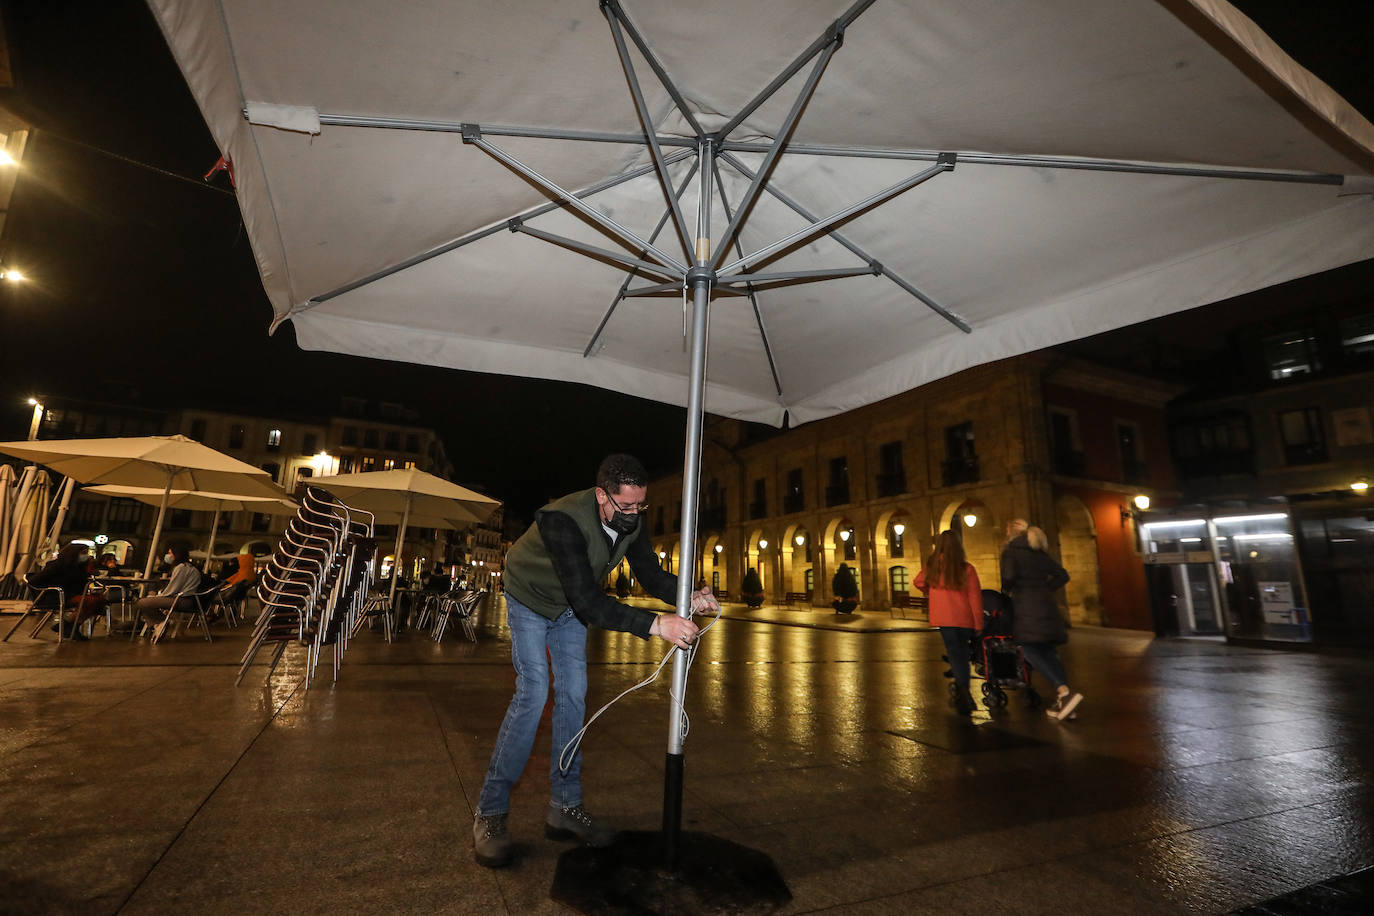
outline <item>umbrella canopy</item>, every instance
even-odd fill
[[[238,198],[276,320],[292,320],[301,346],[442,366],[577,381],[685,405],[689,364],[681,299],[696,239],[698,139],[712,140],[711,259],[718,270],[901,182],[937,170],[912,190],[747,262],[714,284],[706,410],[753,420],[796,423],[850,409],[968,367],[1191,307],[1369,257],[1374,248],[1374,206],[1365,177],[1374,172],[1374,127],[1228,4],[1214,0],[1062,0],[1008,4],[954,0],[800,0],[607,3],[604,23],[595,2],[349,4],[346,14],[323,2],[149,0],[221,149],[233,160]],[[580,193],[603,220],[549,203],[558,190]],[[806,272],[851,273],[828,282],[803,284]],[[739,208],[749,211],[737,234],[724,232]]]
[[[500,505],[499,501],[415,468],[386,471],[366,472],[315,478],[311,483],[328,491],[346,504],[375,513],[379,521],[398,524],[394,553],[398,569],[406,530],[410,525],[452,529],[483,521]],[[394,600],[398,576],[393,570],[390,593]]]
[[[279,500],[283,494],[267,472],[180,435],[168,436],[21,441],[0,443],[0,453],[39,463],[78,482],[89,484],[111,484],[158,489],[161,494],[159,511],[144,571],[145,577],[150,575],[171,490],[200,491]]]
[[[210,554],[214,547],[220,512],[249,510],[258,513],[278,515],[292,515],[299,508],[280,487],[276,487],[279,496],[258,498],[202,491],[188,491],[172,490],[165,493],[167,507],[189,510],[212,511],[214,515],[207,545],[203,551],[192,551],[193,556],[198,553],[203,557]],[[147,504],[161,506],[165,492],[155,488],[98,485],[85,487],[86,491],[106,495],[134,499]]]

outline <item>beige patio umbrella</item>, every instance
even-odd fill
[[[258,498],[213,492],[173,490],[167,493],[167,507],[196,511],[210,511],[214,514],[205,554],[208,559],[212,558],[220,515],[224,511],[252,511],[258,513],[277,515],[292,515],[299,506],[279,487],[279,496]],[[130,498],[149,505],[160,506],[164,494],[160,488],[138,487],[114,485],[97,485],[83,488],[88,492],[117,497]]]
[[[407,527],[413,523],[421,527],[458,528],[485,520],[500,505],[499,501],[418,469],[412,468],[386,471],[368,472],[315,478],[311,483],[328,491],[346,504],[372,512],[384,523],[398,522],[398,528],[394,554],[398,564]],[[394,601],[397,576],[394,571],[391,580],[390,595]]]
[[[281,492],[267,472],[180,435],[126,438],[101,438],[0,442],[0,452],[38,463],[84,484],[114,484],[160,489],[162,498],[144,572],[145,578],[150,575],[170,495],[173,490],[212,492],[235,496],[281,498]]]

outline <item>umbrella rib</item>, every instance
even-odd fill
[[[879,276],[881,271],[872,266],[802,270],[755,274],[739,274],[721,281],[721,286],[731,286],[742,282],[756,289],[762,289],[782,285],[790,285],[802,282],[816,282],[860,276]]]
[[[520,175],[561,199],[569,206],[590,219],[630,248],[640,248],[660,263],[678,273],[686,275],[686,265],[647,242],[609,217],[583,202],[573,194],[482,137],[480,127],[476,125],[467,125],[462,135],[464,142],[475,146]]]
[[[564,129],[558,128],[482,124],[484,135],[636,145],[643,145],[647,142],[643,134]],[[462,133],[467,122],[322,113],[318,116],[321,125],[392,130],[407,130],[442,133]],[[656,138],[661,146],[688,147],[695,149],[698,141],[686,137],[663,135]]]
[[[965,333],[971,333],[971,326],[934,301],[903,278],[873,258],[862,248],[834,228],[825,233],[832,239],[862,259],[879,268],[881,274]],[[819,222],[819,218],[769,181],[764,189],[803,218],[813,223]],[[753,179],[754,174],[739,158],[723,150],[719,156],[747,178]]]
[[[638,274],[637,270],[632,269],[627,275],[583,351],[583,358],[588,358],[597,344],[604,329],[621,301],[625,296],[630,283]],[[675,194],[679,199],[695,176],[699,165],[694,159],[685,178]],[[652,243],[665,226],[670,214],[665,210],[649,239]],[[681,288],[674,283],[674,289]]]
[[[509,229],[509,219],[470,233],[369,275],[312,298],[291,310],[292,314],[305,311],[329,300],[413,267],[433,258]],[[607,178],[576,193],[579,198],[592,196],[653,172],[656,166],[650,164]],[[547,202],[512,218],[528,220],[568,206],[563,200]],[[693,150],[679,150],[666,157],[666,163],[672,164],[695,155]]]
[[[685,99],[625,12],[617,0],[603,0],[603,11],[609,16],[613,15],[621,24],[639,50],[661,84],[673,100],[677,108],[692,129],[698,141],[706,138],[705,132],[696,118]]]
[[[958,152],[958,162],[964,164],[1058,169],[1159,175],[1341,186],[1345,183],[1345,176],[1335,173],[1288,171],[1269,171],[1236,167],[1167,165],[1120,160]],[[892,148],[850,147],[816,144],[794,143],[787,147],[788,154],[889,160],[938,161],[943,151]],[[719,146],[722,155],[727,152],[767,152],[772,144],[762,142],[724,141]]]
[[[859,0],[831,24],[823,35],[819,37],[799,55],[753,99],[714,134],[718,140],[723,140],[741,123],[770,98],[802,68],[813,57],[829,44],[833,48],[842,40],[845,29],[872,4],[875,0]]]
[[[693,249],[692,234],[687,224],[665,164],[661,147],[657,141],[656,131],[626,44],[619,17],[608,3],[603,3],[602,9],[612,33],[615,44],[648,145],[652,160],[656,166],[660,187],[664,195],[675,224],[685,260],[691,259]]]
[[[752,287],[746,286],[748,296],[764,349],[777,395],[782,399],[783,391],[769,336],[762,315],[757,296]],[[719,165],[719,153],[711,159],[717,192],[727,219],[732,218],[730,207]],[[733,243],[738,255],[743,255],[742,245],[737,235]]]
[[[675,279],[673,273],[656,263],[626,255],[578,241],[568,237],[529,227],[519,220],[512,220],[510,224],[511,231],[528,235],[571,250],[596,260],[609,260],[621,266],[656,274],[666,279]]]
[[[955,153],[942,154],[938,163],[859,202],[834,213],[829,216],[721,268],[719,272],[723,276],[738,274],[751,264],[760,261],[824,232],[830,227],[839,225],[869,210],[874,209],[910,189],[939,174],[953,170],[956,162]],[[764,175],[761,171],[755,178],[755,182]]]
[[[710,268],[715,271],[719,270],[725,254],[751,210],[763,183],[769,176],[809,100],[813,94],[826,67],[838,47],[840,36],[835,34],[822,51],[806,81],[783,122],[766,155],[757,175],[739,203],[739,207],[722,237],[710,263]]]
[[[679,297],[683,291],[683,286],[681,282],[666,284],[659,284],[650,286],[630,288],[624,293],[624,297],[640,297],[655,296],[671,294]],[[732,295],[737,296],[746,295],[748,291],[730,286],[714,285],[712,289],[712,294]]]

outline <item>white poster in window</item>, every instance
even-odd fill
[[[1290,624],[1296,622],[1292,585],[1286,581],[1259,581],[1258,585],[1262,612],[1266,623],[1281,624]]]
[[[1372,425],[1369,410],[1365,407],[1332,410],[1332,418],[1335,435],[1335,444],[1339,447],[1374,444],[1374,425]]]

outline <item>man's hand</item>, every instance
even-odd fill
[[[720,609],[716,599],[709,587],[705,587],[692,594],[690,608],[693,615],[712,613],[719,614]]]
[[[657,636],[676,647],[684,649],[688,648],[697,636],[698,628],[692,620],[680,617],[673,613],[658,615],[650,628],[650,635]]]

